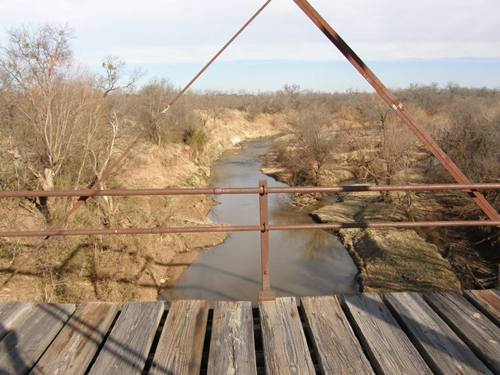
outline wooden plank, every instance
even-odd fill
[[[461,295],[450,293],[431,293],[423,296],[426,300],[442,318],[491,370],[496,373],[500,373],[500,333],[500,329],[492,322],[481,313]]]
[[[87,303],[78,306],[76,311],[72,316],[67,323],[36,365],[34,369],[36,373],[47,374],[84,374],[108,331],[119,309],[119,305],[107,303]]]
[[[0,373],[13,374],[24,374],[32,368],[70,317],[75,309],[75,305],[50,305],[46,304],[37,306],[28,313],[21,326],[9,332],[2,341],[0,348]]]
[[[174,302],[167,316],[166,322],[157,347],[150,374],[199,374],[200,370],[203,347],[208,315],[208,301],[180,301]]]
[[[311,331],[315,348],[319,356],[319,362],[322,373],[329,374],[374,374],[369,362],[365,356],[361,347],[336,297],[308,297],[301,300],[305,315]]]
[[[312,361],[296,304],[295,298],[286,297],[284,298],[278,298],[274,301],[263,301],[259,303],[265,360],[266,370],[266,374],[316,374],[315,369]]]
[[[159,323],[164,310],[164,304],[161,302],[144,302],[142,303],[127,303],[124,307],[115,324],[111,332],[103,346],[90,372],[97,375],[105,374],[109,375],[114,374],[141,374],[144,367]]]
[[[252,306],[250,302],[218,302],[214,309],[211,340],[208,367],[208,374],[257,374],[254,341]]]
[[[497,290],[472,290],[464,292],[465,297],[472,303],[491,320],[498,326],[500,326],[500,292]]]
[[[491,374],[487,367],[483,364],[471,350],[453,331],[432,309],[424,300],[421,295],[414,293],[395,293],[386,295],[385,298],[408,332],[414,343],[433,370],[439,374]]]
[[[0,303],[0,340],[24,318],[27,314],[33,307],[32,303],[18,302],[9,302],[5,303]]]
[[[346,312],[371,361],[372,365],[379,374],[405,374],[409,375],[432,374],[432,372],[410,340],[402,330],[397,322],[383,302],[380,296],[373,294],[364,294],[345,297],[344,301],[346,308]]]

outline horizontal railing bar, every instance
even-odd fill
[[[307,230],[316,229],[386,229],[394,228],[396,229],[407,228],[456,227],[493,227],[500,226],[500,221],[492,221],[481,220],[477,221],[432,221],[410,222],[377,222],[355,223],[338,223],[316,224],[305,224],[283,225],[270,225],[269,231]]]
[[[500,183],[485,183],[483,184],[431,184],[409,185],[382,185],[378,186],[366,185],[351,185],[327,187],[287,187],[269,188],[268,193],[312,193],[347,192],[373,192],[396,191],[434,191],[457,190],[469,191],[474,190],[496,190],[500,189]]]
[[[259,187],[253,188],[178,188],[156,189],[119,189],[97,190],[91,190],[87,189],[81,190],[49,191],[8,191],[0,192],[0,198],[44,197],[86,197],[109,196],[119,196],[123,197],[130,196],[158,196],[181,195],[205,195],[258,194],[262,191]]]
[[[259,232],[261,229],[259,225],[241,226],[234,226],[225,225],[221,226],[206,226],[184,227],[166,227],[144,228],[103,229],[70,229],[66,230],[62,229],[23,231],[16,231],[0,232],[0,238],[19,237],[70,236],[101,235],[135,235],[158,234],[196,233],[217,233],[240,232]]]
[[[83,197],[106,196],[158,196],[181,195],[229,195],[258,194],[262,192],[262,189],[257,187],[237,188],[216,188],[178,188],[156,189],[122,189],[92,190],[88,189],[78,190],[50,191],[4,191],[0,192],[0,198],[44,197]],[[268,194],[287,193],[305,193],[366,192],[401,191],[434,191],[457,190],[469,191],[474,190],[496,190],[500,189],[500,183],[484,183],[480,184],[433,184],[411,185],[396,185],[382,186],[360,185],[337,186],[327,187],[270,187],[266,190]]]
[[[240,226],[226,225],[213,226],[173,227],[137,228],[111,229],[71,229],[67,230],[59,229],[27,231],[10,231],[0,232],[0,238],[21,237],[66,236],[105,235],[134,235],[157,234],[194,233],[261,232],[262,230],[261,226],[257,225]],[[308,224],[280,225],[272,224],[267,227],[271,231],[308,230],[314,229],[318,230],[331,229],[350,229],[354,228],[365,229],[414,228],[437,227],[489,227],[496,226],[500,227],[500,221],[432,221],[410,222],[382,222],[348,223]]]

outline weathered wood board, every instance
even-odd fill
[[[500,312],[500,293],[496,290],[455,293],[394,293],[385,295],[365,294],[351,296],[302,297],[300,309],[293,297],[259,302],[260,327],[250,302],[215,302],[212,316],[207,301],[175,301],[167,313],[162,302],[117,304],[96,302],[73,305],[34,305],[23,303],[0,303],[0,355],[0,374],[24,374],[30,371],[34,374],[119,374],[200,374],[256,374],[265,366],[266,374],[410,374],[500,374],[500,354],[498,316]]]
[[[208,368],[208,374],[218,375],[221,374],[257,374],[254,340],[252,306],[250,302],[217,302],[214,309],[209,357]]]
[[[423,359],[417,350],[402,330],[397,322],[383,302],[380,296],[373,294],[362,294],[364,295],[349,296],[345,298],[344,302],[346,306],[347,313],[371,360],[372,364],[379,374],[405,374],[409,375],[432,374],[432,372]]]
[[[0,303],[0,340],[12,329],[19,324],[22,320],[33,307],[32,303],[20,302],[7,302],[5,303]]]
[[[498,326],[500,326],[500,292],[497,290],[472,290],[464,292],[465,297]]]
[[[168,313],[166,321],[155,354],[150,374],[174,374],[178,375],[187,374],[199,374],[208,315],[208,301],[178,301],[174,302]]]
[[[492,322],[481,313],[461,295],[450,293],[433,293],[423,296],[426,300],[442,318],[475,353],[493,372],[500,373],[500,329]]]
[[[21,325],[7,334],[2,341],[0,347],[0,374],[23,374],[27,372],[32,368],[73,313],[75,309],[75,305],[53,305],[45,304],[34,307],[28,314]]]
[[[260,316],[262,331],[266,370],[267,374],[316,374],[315,369],[312,361],[296,304],[295,298],[285,297],[287,298],[277,298],[276,301],[264,301],[259,303]]]
[[[88,303],[81,304],[36,365],[34,369],[36,373],[58,375],[70,374],[75,375],[80,374],[84,374],[108,331],[119,309],[119,305],[107,303]]]
[[[141,374],[144,368],[154,336],[164,310],[164,304],[161,302],[146,302],[142,303],[129,303],[125,305],[95,362],[89,374],[99,375],[104,374],[108,375]]]
[[[428,363],[435,372],[441,374],[492,374],[486,366],[437,314],[424,300],[422,296],[416,293],[395,293],[385,295],[386,300],[405,327],[409,335]]]
[[[363,350],[352,329],[342,309],[337,297],[308,297],[301,299],[307,322],[312,333],[313,343],[318,354],[321,371],[326,374],[374,374],[371,366],[368,360],[365,356]]]

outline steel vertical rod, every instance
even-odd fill
[[[260,227],[261,257],[262,290],[259,295],[259,300],[265,300],[274,298],[271,291],[270,278],[270,266],[269,247],[270,249],[269,240],[270,236],[269,229],[269,207],[268,200],[269,196],[268,189],[268,185],[266,180],[260,180],[259,185],[260,190],[259,197]]]
[[[448,156],[444,151],[433,139],[427,131],[416,122],[403,105],[385,86],[382,82],[375,74],[365,63],[350,47],[331,26],[307,0],[293,0],[297,5],[339,50],[353,66],[366,80],[375,90],[380,97],[392,108],[400,119],[406,123],[406,124],[420,140],[432,153],[436,159],[440,161],[443,166],[454,179],[460,184],[471,184],[470,180]],[[474,191],[470,193],[472,198],[488,217],[491,220],[495,221],[500,220],[500,216],[496,210],[479,191]]]

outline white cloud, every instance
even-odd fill
[[[96,64],[103,55],[118,54],[127,61],[134,64],[148,63],[205,62],[263,2],[263,0],[99,0],[0,0],[0,21],[1,29],[0,41],[4,41],[6,29],[24,24],[53,23],[71,25],[75,30],[76,38],[74,45],[77,57],[87,63]],[[415,2],[396,0],[352,0],[348,1],[310,0],[324,16],[354,48],[365,59],[386,59],[476,57],[500,58],[500,25],[498,19],[500,0],[422,0]],[[289,59],[296,60],[316,60],[339,59],[340,55],[307,19],[291,0],[273,0],[270,6],[227,52],[222,59],[229,60]]]

